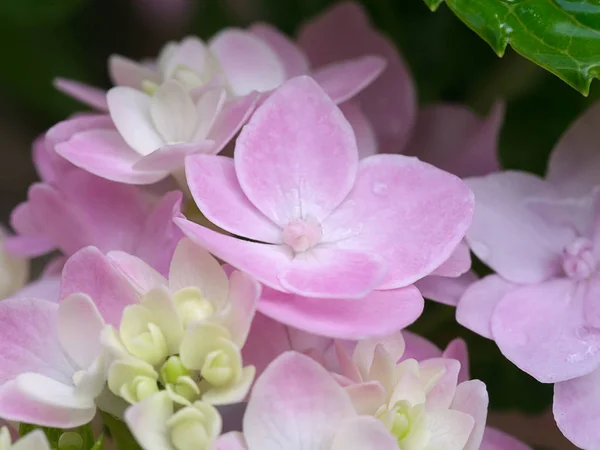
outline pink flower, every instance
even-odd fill
[[[591,386],[600,366],[600,341],[597,294],[600,284],[597,268],[599,249],[598,224],[598,169],[600,162],[596,146],[600,105],[595,105],[573,124],[560,141],[551,156],[546,179],[519,172],[504,172],[467,180],[476,196],[475,218],[466,239],[476,255],[496,272],[471,286],[462,297],[457,310],[457,321],[482,335],[495,340],[504,355],[520,368],[544,383],[557,383],[554,411],[561,430],[576,444],[588,448],[600,445],[600,437],[593,423],[582,419],[582,410],[591,419],[598,406],[595,390],[584,392]]]
[[[372,417],[359,415],[353,406],[349,396],[331,377],[325,369],[308,357],[295,352],[288,352],[277,358],[256,382],[243,421],[243,438],[235,434],[224,435],[217,441],[216,448],[223,450],[319,450],[323,449],[340,450],[362,450],[366,449],[393,450],[398,449],[396,441],[380,421]]]
[[[352,129],[339,110],[313,80],[307,77],[297,77],[278,89],[255,113],[238,138],[233,160],[221,156],[198,155],[187,158],[186,171],[190,189],[199,208],[208,219],[225,230],[259,242],[250,242],[215,232],[184,219],[175,220],[191,239],[239,269],[248,272],[271,289],[265,291],[259,309],[266,314],[288,324],[316,333],[339,337],[359,337],[370,334],[391,332],[413,321],[421,312],[422,301],[412,283],[435,270],[455,249],[469,224],[473,205],[471,193],[458,178],[412,158],[396,155],[375,155],[360,162]]]
[[[34,147],[34,159],[42,181],[33,185],[29,190],[28,201],[17,206],[11,215],[11,225],[18,235],[8,237],[5,244],[7,251],[19,255],[38,256],[57,249],[68,257],[85,246],[94,245],[104,252],[112,250],[122,250],[139,256],[161,272],[167,270],[174,248],[183,235],[172,222],[173,217],[180,215],[181,193],[171,192],[158,199],[136,187],[108,181],[90,174],[72,165],[57,155],[52,148],[55,142],[76,131],[81,121],[96,122],[96,117],[84,116],[58,125],[49,130],[45,137],[38,140]]]

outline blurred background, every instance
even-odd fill
[[[110,54],[117,53],[136,59],[155,56],[165,42],[194,34],[206,39],[223,27],[244,27],[255,21],[270,22],[293,37],[299,25],[337,2],[333,0],[0,0],[0,137],[2,161],[0,168],[0,219],[5,223],[13,207],[25,199],[28,186],[37,179],[30,155],[32,140],[56,122],[83,110],[82,106],[54,89],[51,82],[57,76],[75,79],[105,88],[109,87],[106,62]],[[499,147],[501,161],[505,168],[519,169],[543,174],[548,155],[560,135],[577,115],[600,96],[599,83],[594,84],[590,95],[586,98],[549,73],[510,51],[501,59],[443,5],[437,13],[430,12],[421,0],[362,0],[363,4],[375,25],[395,42],[411,69],[421,104],[443,101],[464,103],[484,115],[498,98],[506,100],[507,110]],[[503,359],[494,344],[468,333],[454,322],[454,309],[439,305],[428,305],[426,313],[413,328],[443,346],[458,334],[469,340],[473,376],[485,380],[490,390],[494,421],[523,439],[542,448],[571,449],[556,429],[549,411],[552,395],[552,387],[540,385]]]

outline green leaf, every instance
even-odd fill
[[[94,444],[91,449],[92,450],[104,450],[104,436],[103,434],[99,436],[99,437]]]
[[[29,26],[50,25],[66,18],[86,3],[84,0],[2,0],[0,3],[0,18],[4,23],[22,26]]]
[[[588,96],[591,80],[600,77],[600,5],[597,0],[445,0],[448,7],[466,24],[486,41],[499,56],[503,56],[508,43],[520,54],[553,73],[583,94]],[[436,10],[444,0],[423,0],[432,10]]]
[[[141,450],[141,448],[138,444],[125,423],[108,413],[102,413],[102,418],[105,426],[107,427],[113,442],[118,450]]]

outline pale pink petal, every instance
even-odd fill
[[[386,66],[386,60],[378,56],[363,56],[359,58],[330,64],[315,70],[312,75],[329,97],[336,103],[342,103],[354,97],[368,86],[382,73]]]
[[[599,448],[600,444],[600,430],[598,426],[600,418],[600,368],[584,376],[555,384],[553,409],[554,417],[559,428],[568,439],[579,447],[589,449]]]
[[[454,399],[457,392],[458,375],[460,370],[460,363],[456,360],[441,358],[434,358],[425,360],[420,362],[419,366],[422,371],[426,373],[430,371],[434,372],[441,369],[443,370],[443,375],[435,384],[431,390],[427,394],[426,402],[427,408],[440,408],[442,409],[449,408]]]
[[[3,337],[0,341],[0,384],[3,384],[26,372],[33,372],[50,377],[64,383],[69,384],[75,370],[64,353],[58,338],[57,316],[58,306],[54,303],[43,300],[21,298],[19,299],[7,299],[0,302],[0,327],[3,331]]]
[[[173,172],[184,167],[184,163],[187,156],[198,153],[202,154],[209,153],[215,153],[215,145],[214,141],[208,140],[203,140],[205,141],[166,145],[147,155],[138,160],[133,166],[133,169],[137,171],[151,171],[160,172],[162,171]]]
[[[265,23],[255,23],[249,29],[250,32],[269,45],[272,50],[276,53],[284,69],[285,75],[287,79],[302,75],[308,74],[310,70],[308,60],[302,51],[298,48],[296,44],[274,27]]]
[[[110,55],[108,63],[109,69],[109,73],[111,80],[115,86],[119,86],[130,87],[136,89],[141,89],[143,80],[146,80],[155,83],[159,83],[160,81],[159,74],[142,64],[119,55]]]
[[[600,365],[600,332],[591,326],[585,316],[585,301],[596,301],[600,283],[595,281],[576,283],[568,279],[558,279],[544,283],[515,288],[506,294],[496,307],[492,317],[491,327],[494,338],[503,354],[517,366],[543,383],[559,382],[587,374]]]
[[[431,437],[427,445],[433,449],[456,450],[463,450],[469,439],[469,437],[474,427],[475,420],[471,415],[450,409],[439,409],[428,412],[427,418],[427,425],[431,433]]]
[[[86,247],[75,254],[67,261],[63,270],[60,299],[64,299],[74,293],[84,293],[91,297],[106,323],[118,328],[120,324],[123,310],[128,305],[138,303],[139,299],[134,289],[115,266],[97,249],[93,247]]]
[[[289,350],[294,350],[289,334],[289,328],[285,325],[278,321],[274,320],[263,314],[257,313],[254,317],[247,339],[242,349],[243,360],[245,364],[255,366],[258,377],[273,360],[281,354]]]
[[[239,136],[235,151],[235,165],[240,185],[250,201],[264,214],[280,226],[284,226],[292,220],[309,218],[313,220],[322,220],[342,202],[354,184],[358,159],[358,155],[354,133],[341,112],[311,78],[303,76],[292,79],[272,94],[254,114]]]
[[[470,379],[469,360],[467,345],[463,339],[459,338],[455,338],[455,339],[451,341],[445,349],[442,355],[443,358],[447,358],[454,359],[460,362],[460,369],[459,373],[458,380],[461,383]]]
[[[197,205],[207,219],[218,226],[234,234],[265,242],[276,243],[282,243],[282,230],[260,212],[248,199],[240,187],[235,171],[233,159],[222,156],[202,155],[197,155],[186,159],[186,175],[190,191]]]
[[[458,301],[456,313],[456,320],[462,325],[486,338],[493,339],[491,328],[491,321],[496,307],[506,294],[518,286],[506,281],[497,275],[489,275],[480,280],[475,282],[469,287],[465,291]]]
[[[45,135],[45,156],[51,161],[53,166],[59,164],[63,161],[60,157],[53,156],[52,150],[56,145],[68,140],[77,133],[94,129],[101,129],[103,130],[114,129],[114,125],[111,118],[108,114],[89,114],[87,115],[76,116],[58,123],[49,129]],[[62,172],[66,171],[66,167],[59,167],[61,168],[52,167],[51,170],[42,171],[46,174],[52,173],[52,176],[44,177],[44,181],[56,181]]]
[[[463,449],[466,450],[479,450],[482,440],[485,428],[487,418],[489,398],[485,384],[478,380],[470,380],[464,382],[457,386],[455,396],[451,408],[468,414],[472,416],[475,422],[467,443]]]
[[[145,399],[127,408],[124,415],[125,422],[138,443],[146,450],[164,450],[173,448],[170,436],[170,432],[167,427],[167,421],[172,417],[174,410],[174,406],[166,391],[164,391],[151,395]]]
[[[220,32],[209,41],[209,49],[216,57],[234,94],[238,96],[246,95],[253,91],[264,92],[274,89],[283,83],[285,79],[285,70],[283,64],[279,60],[276,53],[262,40],[251,33],[237,29],[229,28]]]
[[[55,88],[65,94],[70,96],[95,109],[102,111],[107,111],[108,107],[106,100],[106,91],[77,81],[61,78],[56,78],[53,83]]]
[[[529,200],[540,198],[554,198],[556,193],[553,187],[543,180],[531,174],[509,171],[489,175],[485,177],[467,179],[467,182],[475,194],[475,213],[472,224],[467,234],[467,241],[473,252],[484,262],[505,279],[515,282],[530,283],[542,281],[560,273],[562,269],[560,265],[563,248],[575,238],[573,231],[549,223],[533,211],[528,205]]]
[[[547,179],[559,188],[563,193],[574,196],[587,194],[590,190],[598,185],[598,174],[600,170],[600,155],[595,144],[600,138],[600,131],[598,124],[600,117],[600,104],[595,104],[586,110],[570,127],[562,137],[552,153],[548,166]]]
[[[331,299],[303,297],[298,295],[282,293],[268,288],[263,288],[263,293],[259,305],[259,309],[262,313],[288,325],[313,333],[325,336],[348,339],[359,339],[369,337],[388,335],[407,326],[416,320],[422,312],[424,305],[423,300],[416,288],[410,286],[406,288],[386,291],[374,291],[362,299]]]
[[[144,217],[144,224],[139,236],[135,245],[134,253],[156,270],[163,275],[167,275],[176,246],[183,237],[183,234],[177,225],[172,221],[176,218],[183,218],[181,211],[181,205],[183,198],[182,192],[177,191],[173,191],[165,194],[154,207],[150,214]]]
[[[247,450],[243,436],[241,433],[233,431],[222,435],[218,438],[214,445],[214,450]]]
[[[355,133],[359,155],[361,159],[378,153],[378,146],[376,136],[372,126],[358,104],[354,102],[347,102],[340,106],[341,111],[343,112],[345,117],[351,125]]]
[[[442,356],[442,351],[434,344],[425,338],[409,331],[403,331],[403,336],[405,341],[406,347],[405,351],[401,358],[402,360],[411,359],[415,359],[419,361],[432,358],[438,358]]]
[[[379,381],[366,382],[358,383],[345,387],[345,391],[349,395],[358,414],[375,415],[380,407],[385,404],[387,399],[385,389]]]
[[[383,258],[388,263],[388,275],[379,289],[390,289],[406,286],[429,274],[447,260],[460,242],[471,221],[473,206],[473,197],[468,187],[458,178],[413,158],[397,155],[375,155],[361,161],[356,184],[344,203],[322,224],[324,241],[335,242],[338,247],[374,253]]]
[[[149,113],[154,128],[166,144],[191,141],[200,117],[195,105],[190,95],[183,85],[174,80],[166,80],[154,93],[148,103],[148,111],[144,111],[145,101],[135,100],[137,114],[137,108],[141,109],[138,113],[145,116]],[[119,121],[115,118],[114,113],[111,113],[118,129],[131,146],[138,150],[138,145],[132,145],[128,138],[119,127]],[[141,151],[144,155],[156,149],[148,146],[148,151]],[[144,134],[145,130],[136,130],[136,131]]]
[[[32,423],[44,426],[64,428],[71,428],[83,425],[88,423],[92,420],[96,413],[96,407],[84,409],[74,409],[68,406],[54,405],[45,404],[34,399],[19,389],[15,381],[11,381],[0,386],[0,416],[8,420],[28,423]]]
[[[178,69],[183,67],[191,70],[201,77],[206,72],[209,54],[206,45],[198,38],[194,36],[190,36],[183,39],[176,48],[171,57],[168,58],[168,63],[164,68],[163,78],[168,78],[172,77]]]
[[[9,236],[5,239],[4,248],[7,252],[12,254],[27,257],[37,257],[50,252],[56,248],[56,247],[52,240],[44,236],[29,236],[18,235],[14,236]]]
[[[379,286],[386,276],[387,268],[385,262],[378,256],[364,252],[324,247],[316,247],[309,251],[296,255],[291,264],[278,275],[281,285],[289,292],[310,297],[331,298],[359,299],[367,295]]]
[[[31,282],[11,296],[11,298],[29,298],[42,299],[47,301],[56,303],[58,301],[60,289],[60,275],[50,275],[48,276],[44,276],[36,280]]]
[[[121,251],[110,251],[107,255],[111,262],[116,265],[133,285],[140,295],[146,293],[154,288],[162,285],[167,286],[169,281],[162,275],[146,263],[141,259],[137,257]]]
[[[481,445],[480,450],[531,450],[531,448],[518,440],[501,431],[491,427],[486,427]]]
[[[137,171],[132,167],[141,159],[141,155],[136,152],[127,144],[116,130],[103,130],[99,129],[78,133],[69,140],[56,146],[56,152],[75,165],[93,174],[113,181],[131,184],[152,184],[168,176],[169,171]]]
[[[376,131],[381,151],[388,153],[400,151],[407,140],[413,125],[416,108],[416,97],[410,75],[394,44],[370,24],[362,7],[356,3],[344,2],[335,6],[300,29],[299,40],[301,47],[305,49],[313,65],[318,67],[338,61],[354,58],[365,55],[378,55],[387,59],[387,68],[376,81],[356,97],[361,107]]]
[[[190,239],[184,238],[178,244],[175,250],[169,271],[169,286],[172,291],[175,291],[189,287],[195,287],[199,288],[205,298],[221,303],[224,303],[227,297],[229,289],[229,282],[225,272],[217,260],[205,249],[193,243]]]
[[[424,297],[446,305],[457,306],[466,289],[479,279],[473,272],[469,271],[459,277],[453,278],[431,275],[417,281],[415,285],[420,291]]]
[[[256,91],[244,96],[228,100],[223,106],[211,127],[208,133],[207,138],[215,142],[213,152],[218,153],[231,141],[248,119],[253,112],[261,96]]]
[[[458,277],[468,271],[471,267],[471,259],[469,247],[463,239],[459,244],[447,260],[444,262],[433,271],[431,275],[435,276],[452,277]]]
[[[498,139],[504,113],[504,107],[503,103],[497,103],[492,109],[489,117],[482,119],[465,107],[453,105],[436,105],[424,108],[419,111],[417,121],[409,142],[407,146],[401,153],[415,156],[440,168],[461,177],[483,176],[500,169],[498,155]]]
[[[398,444],[396,439],[385,427],[382,422],[373,417],[362,416],[349,419],[343,422],[337,430],[331,446],[331,450],[364,450],[368,449],[387,450],[398,450]]]
[[[90,366],[101,352],[100,334],[105,325],[101,315],[91,298],[84,294],[78,293],[74,293],[61,301],[58,311],[58,317],[59,339],[65,352],[79,368],[86,369]]]
[[[227,262],[236,268],[252,275],[261,283],[279,290],[284,290],[277,277],[282,270],[290,265],[292,260],[292,255],[290,250],[287,246],[256,243],[243,240],[218,233],[188,220],[176,218],[175,222],[183,232],[187,236],[194,242],[207,250],[219,258]]]
[[[117,129],[127,144],[132,147],[135,151],[142,155],[146,155],[163,146],[165,142],[156,129],[150,116],[150,106],[153,98],[143,92],[130,87],[116,87],[109,90],[107,94],[107,99],[110,115]]]
[[[44,432],[40,429],[36,429],[29,432],[16,442],[13,443],[10,448],[14,450],[48,450],[51,448],[47,438]],[[18,440],[18,434],[15,429],[16,436],[13,436],[14,441]],[[10,427],[10,424],[7,423],[7,426]]]
[[[298,353],[289,352],[280,356],[270,365],[256,382],[245,414],[243,428],[249,449],[272,450],[294,449],[321,450],[332,437],[334,431],[345,418],[355,415],[350,399],[341,386],[337,384],[325,369],[308,357]]]
[[[242,348],[247,337],[256,311],[261,292],[261,285],[247,274],[239,271],[234,271],[229,278],[229,291],[227,301],[228,309],[225,313],[223,324],[227,329],[231,331],[231,340]]]

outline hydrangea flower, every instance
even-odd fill
[[[397,155],[376,155],[359,162],[354,132],[339,110],[316,83],[308,77],[297,77],[278,89],[255,113],[238,138],[233,160],[221,156],[193,155],[185,161],[190,190],[199,208],[208,219],[226,231],[259,242],[250,242],[215,232],[184,219],[175,219],[182,231],[197,243],[234,266],[251,274],[259,281],[272,289],[264,293],[260,308],[262,312],[286,323],[317,333],[346,337],[353,332],[355,338],[374,333],[389,333],[409,323],[421,313],[422,300],[411,283],[430,273],[448,258],[459,243],[469,224],[473,205],[471,193],[459,179],[414,158]]]
[[[230,277],[214,258],[185,238],[178,245],[170,267],[168,280],[138,258],[122,252],[111,252],[109,257],[140,295],[139,302],[124,308],[119,326],[105,328],[102,340],[114,357],[108,372],[108,385],[112,392],[130,403],[135,403],[158,391],[158,382],[167,391],[171,401],[187,406],[199,399],[212,404],[227,404],[239,402],[246,396],[254,377],[254,367],[242,365],[241,349],[246,339],[260,293],[260,286],[250,277],[242,272],[230,271]]]
[[[223,436],[215,447],[222,450],[321,450],[360,450],[374,448],[381,450],[397,450],[397,442],[381,422],[372,417],[359,415],[356,411],[347,392],[333,380],[327,371],[309,357],[295,352],[287,352],[277,358],[267,369],[257,381],[252,392],[243,421],[243,437],[235,434]]]
[[[594,391],[584,392],[600,367],[600,334],[598,330],[597,287],[600,280],[597,269],[598,247],[598,169],[600,162],[596,146],[600,105],[596,104],[571,126],[552,153],[545,180],[530,174],[509,171],[467,180],[476,197],[475,220],[467,235],[467,240],[476,256],[497,272],[477,282],[466,291],[458,306],[457,317],[459,322],[484,336],[495,340],[504,355],[522,369],[542,382],[557,383],[554,411],[561,430],[576,444],[587,448],[600,445],[600,436],[591,422],[583,420],[582,410],[590,421],[598,407]]]
[[[5,245],[6,250],[16,255],[39,256],[58,248],[65,256],[70,256],[80,249],[89,245],[95,246],[104,252],[112,250],[123,250],[140,256],[161,272],[166,271],[175,247],[183,235],[171,220],[180,214],[181,196],[180,192],[170,192],[158,199],[154,196],[135,187],[108,181],[90,174],[74,166],[57,155],[53,149],[56,143],[77,132],[82,122],[72,123],[68,121],[57,125],[48,131],[45,136],[37,140],[34,146],[34,161],[42,181],[30,187],[27,201],[17,206],[11,214],[11,224],[17,234],[6,238]],[[77,120],[97,123],[98,118],[85,116]]]

